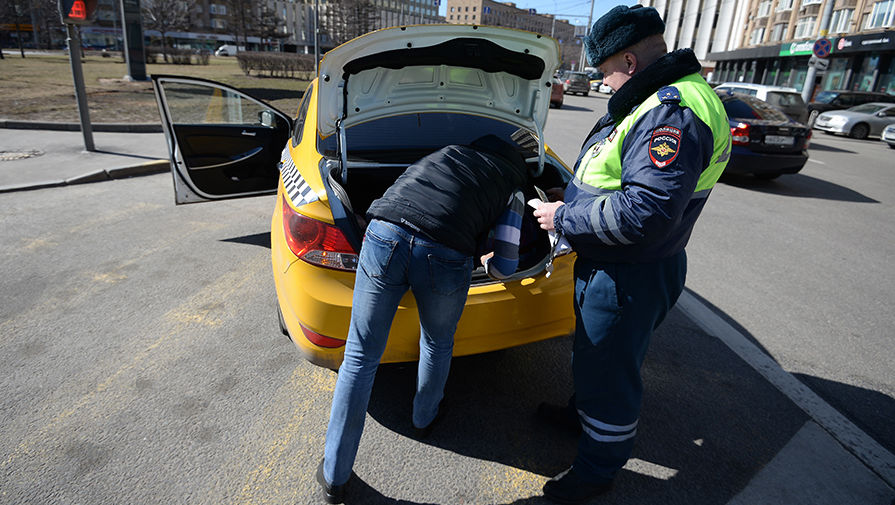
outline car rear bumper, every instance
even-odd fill
[[[453,354],[457,356],[483,353],[570,334],[574,330],[573,293],[573,267],[575,254],[555,258],[553,273],[549,279],[542,274],[506,284],[495,282],[472,287],[456,331]],[[295,257],[288,248],[283,232],[281,207],[277,205],[272,218],[271,249],[277,298],[285,325],[292,340],[306,359],[319,366],[337,369],[341,363],[345,345],[326,347],[315,344],[305,336],[304,328],[328,339],[346,340],[348,332],[353,297],[354,273],[327,269],[311,265]],[[416,361],[419,357],[420,326],[416,301],[409,291],[401,300],[391,328],[387,345],[381,360],[383,363]]]
[[[806,152],[791,154],[757,153],[744,148],[735,147],[732,151],[730,161],[725,169],[725,173],[740,174],[790,174],[799,172],[808,160],[808,156]]]

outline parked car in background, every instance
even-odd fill
[[[556,40],[528,32],[490,26],[450,25],[420,25],[389,28],[371,32],[328,51],[320,63],[319,76],[307,86],[295,115],[287,115],[238,89],[204,79],[153,74],[152,79],[169,150],[176,203],[190,203],[259,195],[277,195],[271,199],[270,250],[280,328],[311,363],[330,368],[339,368],[348,330],[358,258],[364,232],[363,216],[370,205],[415,161],[450,144],[467,144],[489,133],[519,146],[531,174],[530,183],[524,190],[526,200],[537,197],[537,189],[564,186],[574,175],[539,136],[548,117],[549,94],[541,92],[550,82],[560,54]],[[518,270],[506,281],[493,282],[480,266],[473,272],[467,302],[455,334],[454,355],[484,353],[569,334],[574,328],[572,269],[574,254],[556,257],[551,276],[546,269],[552,255],[548,238],[530,211],[522,216]],[[420,325],[414,294],[406,293],[395,316],[382,362],[402,362],[418,360]]]
[[[603,73],[596,71],[588,72],[590,91],[597,91],[603,79]]]
[[[895,103],[871,102],[844,110],[828,111],[817,116],[814,127],[827,133],[836,134],[844,134],[856,139],[863,139],[869,136],[879,136],[885,127],[895,122]]]
[[[585,96],[589,95],[590,87],[590,80],[588,74],[581,72],[567,72],[563,74],[562,79],[565,86],[565,92],[575,94],[579,93]]]
[[[788,116],[795,121],[806,124],[808,120],[808,109],[799,91],[794,88],[768,85],[745,83],[728,82],[720,84],[714,88],[717,92],[739,93],[755,97],[779,108]]]
[[[613,94],[614,90],[607,84],[605,82],[601,82],[597,89],[598,93],[609,94]]]
[[[887,143],[890,148],[895,149],[895,123],[893,123],[884,128],[881,136],[881,140]]]
[[[807,150],[812,132],[806,125],[793,121],[780,109],[763,100],[748,95],[719,91],[718,94],[727,113],[732,136],[731,156],[724,173],[743,174],[751,174],[760,179],[773,179],[784,174],[798,173],[809,159]]]
[[[245,51],[245,47],[228,44],[226,44],[217,48],[214,53],[215,56],[234,56],[240,51]]]
[[[812,127],[817,117],[821,113],[832,110],[841,110],[871,102],[890,102],[895,103],[895,95],[889,95],[885,93],[858,91],[840,90],[829,90],[818,93],[813,101],[808,104],[809,114],[808,124]]]
[[[557,77],[553,77],[551,80],[552,85],[551,90],[550,106],[556,108],[561,108],[563,104],[564,100],[564,83]]]

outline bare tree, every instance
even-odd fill
[[[377,10],[369,0],[330,0],[322,13],[327,31],[335,44],[343,43],[376,29],[377,25]]]
[[[246,46],[249,33],[254,17],[253,1],[249,0],[226,0],[227,14],[229,19],[228,23],[228,27],[234,35],[237,47]],[[240,44],[240,38],[242,38],[242,44]]]
[[[196,0],[143,0],[142,15],[145,26],[149,29],[160,31],[162,50],[164,61],[168,63],[167,34],[171,32],[190,29],[190,14],[195,8]]]
[[[26,0],[7,0],[0,2],[0,18],[4,23],[14,25],[17,36],[18,46],[20,50],[21,57],[25,58],[23,43],[22,39],[24,24],[30,23],[30,9]]]
[[[277,39],[282,39],[287,38],[291,35],[281,30],[284,25],[284,21],[277,15],[276,11],[267,5],[263,5],[254,15],[251,25],[251,32],[262,40]]]
[[[54,39],[53,34],[55,33],[64,34],[65,30],[61,20],[57,0],[32,0],[32,8],[34,13],[34,17],[38,28],[38,35],[40,40],[48,50],[52,48]]]

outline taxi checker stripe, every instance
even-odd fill
[[[292,159],[291,154],[287,146],[283,151],[281,155],[280,169],[283,182],[284,188],[293,206],[298,207],[318,200],[317,195],[302,177],[298,171]]]

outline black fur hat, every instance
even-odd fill
[[[584,40],[588,59],[593,66],[598,66],[611,56],[633,45],[649,36],[664,33],[665,25],[655,8],[635,5],[630,7],[618,6],[612,9],[595,22],[588,36]]]

